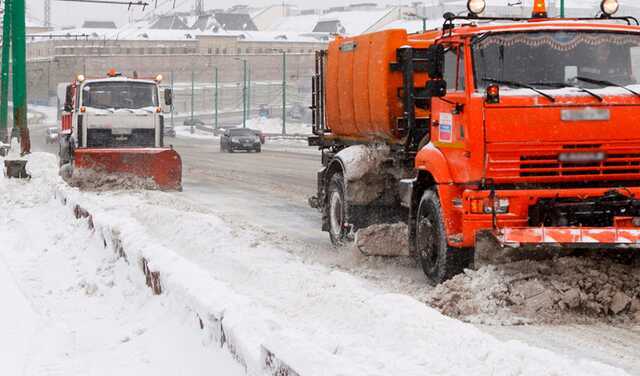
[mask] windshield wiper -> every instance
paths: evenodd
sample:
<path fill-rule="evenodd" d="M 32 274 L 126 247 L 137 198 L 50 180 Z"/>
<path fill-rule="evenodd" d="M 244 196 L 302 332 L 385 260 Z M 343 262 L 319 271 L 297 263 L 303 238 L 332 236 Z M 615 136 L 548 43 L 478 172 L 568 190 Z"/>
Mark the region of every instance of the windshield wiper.
<path fill-rule="evenodd" d="M 558 82 L 536 82 L 534 83 L 528 83 L 531 85 L 548 86 L 556 88 L 564 88 L 566 87 L 575 88 L 590 95 L 591 96 L 597 99 L 598 101 L 603 102 L 604 100 L 601 96 L 588 89 L 582 87 L 574 84 Z"/>
<path fill-rule="evenodd" d="M 611 86 L 621 88 L 639 97 L 640 97 L 640 93 L 637 92 L 623 85 L 604 80 L 603 80 L 594 79 L 586 77 L 578 76 L 574 78 L 578 79 L 577 80 L 593 84 L 607 86 Z"/>
<path fill-rule="evenodd" d="M 525 88 L 533 91 L 537 93 L 546 98 L 552 102 L 555 102 L 556 100 L 554 97 L 528 84 L 523 83 L 514 81 L 493 79 L 495 78 L 482 77 L 481 80 L 487 82 L 492 83 L 512 86 L 521 88 Z"/>

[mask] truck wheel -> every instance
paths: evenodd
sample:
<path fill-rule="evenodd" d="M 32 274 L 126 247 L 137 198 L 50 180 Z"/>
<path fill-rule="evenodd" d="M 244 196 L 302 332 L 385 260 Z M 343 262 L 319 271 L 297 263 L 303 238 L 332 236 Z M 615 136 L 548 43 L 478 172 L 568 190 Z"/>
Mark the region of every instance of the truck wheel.
<path fill-rule="evenodd" d="M 471 266 L 473 259 L 473 250 L 449 247 L 447 243 L 447 237 L 442 216 L 441 205 L 437 195 L 434 191 L 428 190 L 423 194 L 418 208 L 415 241 L 417 256 L 425 274 L 435 285 L 443 282 L 464 271 L 464 269 Z"/>
<path fill-rule="evenodd" d="M 330 180 L 327 192 L 327 199 L 325 208 L 329 224 L 329 233 L 332 244 L 339 246 L 343 245 L 348 239 L 348 232 L 345 225 L 346 211 L 346 205 L 344 191 L 344 181 L 342 173 L 335 173 Z"/>

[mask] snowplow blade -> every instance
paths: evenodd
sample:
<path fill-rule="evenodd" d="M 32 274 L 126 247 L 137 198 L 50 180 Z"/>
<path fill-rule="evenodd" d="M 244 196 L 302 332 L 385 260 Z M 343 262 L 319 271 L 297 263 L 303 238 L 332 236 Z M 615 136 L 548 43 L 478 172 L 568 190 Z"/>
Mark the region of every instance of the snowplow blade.
<path fill-rule="evenodd" d="M 76 149 L 74 155 L 74 169 L 81 170 L 89 170 L 99 174 L 115 174 L 130 175 L 144 179 L 152 179 L 159 190 L 182 190 L 182 164 L 180 156 L 175 150 L 168 148 L 125 148 L 103 149 L 87 149 Z"/>
<path fill-rule="evenodd" d="M 553 246 L 580 247 L 617 248 L 623 248 L 627 247 L 640 248 L 640 228 L 620 228 L 614 227 L 598 228 L 576 227 L 552 227 L 530 228 L 502 228 L 493 234 L 501 245 L 515 248 L 527 246 Z"/>

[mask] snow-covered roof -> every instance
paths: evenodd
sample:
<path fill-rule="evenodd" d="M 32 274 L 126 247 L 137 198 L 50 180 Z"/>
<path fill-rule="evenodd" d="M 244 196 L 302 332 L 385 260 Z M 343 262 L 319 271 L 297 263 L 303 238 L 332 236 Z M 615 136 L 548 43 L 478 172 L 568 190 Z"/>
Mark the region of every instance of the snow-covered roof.
<path fill-rule="evenodd" d="M 356 11 L 332 12 L 321 15 L 303 15 L 283 18 L 283 20 L 271 27 L 271 30 L 284 31 L 315 32 L 339 32 L 339 30 L 316 30 L 316 26 L 320 23 L 340 25 L 344 30 L 343 34 L 354 35 L 364 33 L 386 16 L 393 12 L 398 12 L 397 8 L 391 8 L 387 9 L 368 10 Z"/>

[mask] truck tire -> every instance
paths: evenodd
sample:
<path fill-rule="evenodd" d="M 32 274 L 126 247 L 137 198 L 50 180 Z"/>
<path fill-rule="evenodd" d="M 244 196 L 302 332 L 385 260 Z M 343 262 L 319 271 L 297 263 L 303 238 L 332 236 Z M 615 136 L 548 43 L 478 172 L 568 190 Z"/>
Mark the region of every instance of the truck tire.
<path fill-rule="evenodd" d="M 463 248 L 456 248 L 448 246 L 446 232 L 442 216 L 441 205 L 437 193 L 431 190 L 426 190 L 422 197 L 418 208 L 417 217 L 415 243 L 416 254 L 426 276 L 433 284 L 439 284 L 461 273 L 472 265 L 473 259 L 473 249 Z"/>
<path fill-rule="evenodd" d="M 344 184 L 344 179 L 342 173 L 336 172 L 331 178 L 328 185 L 325 208 L 326 212 L 326 217 L 329 223 L 329 231 L 331 242 L 336 246 L 344 245 L 348 240 L 348 231 L 345 225 L 346 211 L 346 206 Z"/>

